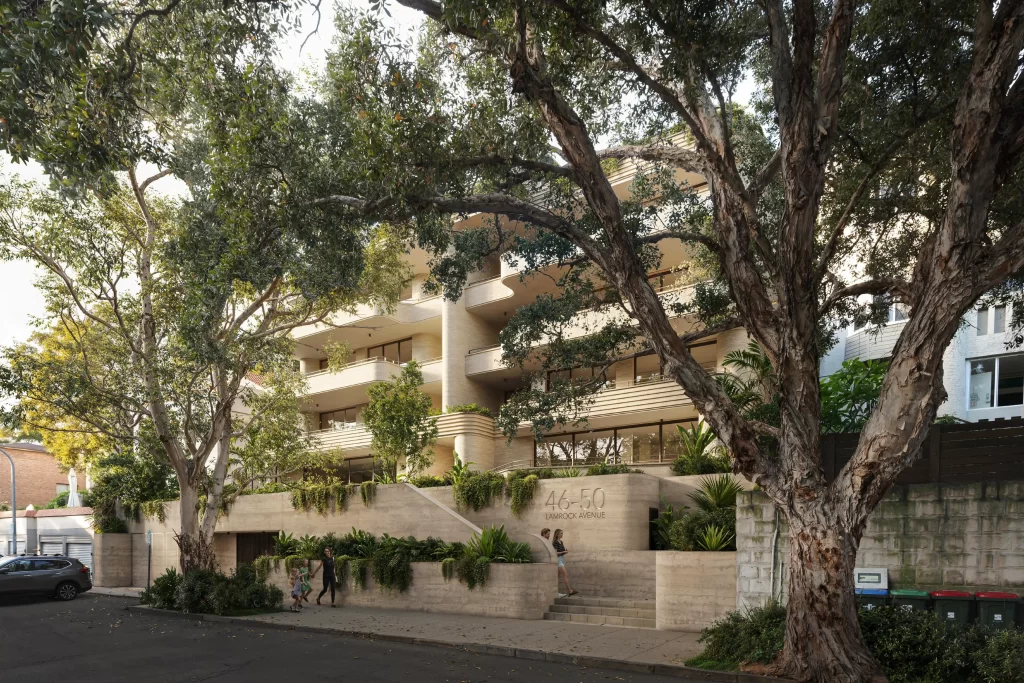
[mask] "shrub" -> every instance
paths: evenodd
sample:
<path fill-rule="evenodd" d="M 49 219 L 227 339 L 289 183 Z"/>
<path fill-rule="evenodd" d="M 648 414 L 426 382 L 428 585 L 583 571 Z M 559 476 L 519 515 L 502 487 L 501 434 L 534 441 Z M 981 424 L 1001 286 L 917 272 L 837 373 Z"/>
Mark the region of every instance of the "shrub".
<path fill-rule="evenodd" d="M 326 514 L 328 510 L 337 511 L 344 509 L 350 496 L 355 491 L 355 486 L 339 481 L 324 483 L 308 482 L 292 489 L 292 509 L 308 511 L 315 508 L 320 514 Z"/>
<path fill-rule="evenodd" d="M 271 481 L 264 484 L 259 487 L 252 489 L 241 489 L 237 495 L 257 495 L 275 493 L 282 493 L 292 491 L 295 487 L 279 482 L 275 482 Z"/>
<path fill-rule="evenodd" d="M 699 641 L 706 647 L 701 654 L 686 662 L 687 665 L 710 669 L 733 670 L 746 663 L 770 663 L 784 646 L 786 610 L 780 603 L 773 601 L 764 606 L 741 612 L 733 612 L 703 631 Z"/>
<path fill-rule="evenodd" d="M 944 622 L 931 612 L 907 611 L 893 606 L 859 612 L 861 631 L 869 648 L 892 683 L 1024 683 L 1024 633 L 1016 630 L 997 630 L 975 624 L 963 625 Z M 786 612 L 782 605 L 774 603 L 742 613 L 734 612 L 703 631 L 700 641 L 706 650 L 685 664 L 711 669 L 736 669 L 745 664 L 771 662 L 783 648 Z"/>
<path fill-rule="evenodd" d="M 637 473 L 642 473 L 642 470 L 632 468 L 624 464 L 610 465 L 606 463 L 598 463 L 588 468 L 586 472 L 587 476 L 595 476 L 616 474 Z"/>
<path fill-rule="evenodd" d="M 505 487 L 505 478 L 498 473 L 489 472 L 469 472 L 463 475 L 453 486 L 453 496 L 457 506 L 463 509 L 468 508 L 477 511 L 491 505 L 495 500 L 503 495 Z"/>
<path fill-rule="evenodd" d="M 667 550 L 672 548 L 671 537 L 670 533 L 672 525 L 677 521 L 682 513 L 682 510 L 676 511 L 673 506 L 666 503 L 663 498 L 661 508 L 655 522 L 655 550 Z"/>
<path fill-rule="evenodd" d="M 243 563 L 229 576 L 210 570 L 196 570 L 182 575 L 171 569 L 155 579 L 152 586 L 143 592 L 140 598 L 142 602 L 163 609 L 171 609 L 192 613 L 223 614 L 240 611 L 276 609 L 280 607 L 284 597 L 281 590 L 266 583 L 266 574 L 255 564 Z"/>
<path fill-rule="evenodd" d="M 44 506 L 40 509 L 57 509 L 67 507 L 67 502 L 70 495 L 70 491 L 63 491 L 59 493 Z"/>
<path fill-rule="evenodd" d="M 226 577 L 212 570 L 202 569 L 196 569 L 183 575 L 175 593 L 175 608 L 186 613 L 205 613 L 223 614 L 223 603 L 214 595 L 222 583 L 226 582 Z"/>
<path fill-rule="evenodd" d="M 583 471 L 577 467 L 567 467 L 555 470 L 553 474 L 554 478 L 571 478 L 583 476 Z"/>
<path fill-rule="evenodd" d="M 161 609 L 175 609 L 176 601 L 175 595 L 179 584 L 181 580 L 181 576 L 175 569 L 171 568 L 154 580 L 151 586 L 143 591 L 140 596 L 140 602 Z"/>
<path fill-rule="evenodd" d="M 295 553 L 301 557 L 307 559 L 318 559 L 322 554 L 322 542 L 319 537 L 307 534 L 303 536 L 295 541 Z"/>
<path fill-rule="evenodd" d="M 672 550 L 683 551 L 691 551 L 702 550 L 701 540 L 704 536 L 705 529 L 711 526 L 721 527 L 727 536 L 731 535 L 731 542 L 722 550 L 730 550 L 735 549 L 735 531 L 736 521 L 734 508 L 725 508 L 712 512 L 696 511 L 682 515 L 669 529 L 669 543 Z"/>
<path fill-rule="evenodd" d="M 449 406 L 443 411 L 447 414 L 460 413 L 474 413 L 483 415 L 490 418 L 492 414 L 488 408 L 480 406 L 475 403 L 469 403 L 467 404 L 462 404 Z"/>
<path fill-rule="evenodd" d="M 447 486 L 450 485 L 450 481 L 445 478 L 434 475 L 422 475 L 420 476 L 411 478 L 409 481 L 412 485 L 418 488 L 426 488 Z"/>

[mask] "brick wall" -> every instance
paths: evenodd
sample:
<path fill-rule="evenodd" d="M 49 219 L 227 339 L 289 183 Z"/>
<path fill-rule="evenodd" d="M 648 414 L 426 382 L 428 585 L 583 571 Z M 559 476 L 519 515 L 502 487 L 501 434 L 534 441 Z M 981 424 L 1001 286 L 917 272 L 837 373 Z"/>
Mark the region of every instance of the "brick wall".
<path fill-rule="evenodd" d="M 1004 588 L 1020 592 L 1024 589 L 1024 480 L 997 483 L 931 484 L 894 487 L 869 518 L 858 556 L 858 566 L 888 568 L 890 588 L 920 587 L 925 589 L 952 588 L 975 590 Z M 775 509 L 763 492 L 744 492 L 737 499 L 737 605 L 741 608 L 760 604 L 772 594 L 772 539 L 775 526 Z M 774 596 L 785 596 L 785 567 L 788 560 L 788 527 L 781 515 L 775 559 Z"/>
<path fill-rule="evenodd" d="M 44 450 L 36 450 L 20 449 L 16 446 L 3 446 L 14 460 L 16 472 L 17 504 L 20 509 L 30 504 L 40 507 L 54 498 L 57 493 L 57 484 L 68 484 L 67 474 L 61 471 L 54 457 Z M 10 504 L 11 499 L 10 480 L 10 467 L 7 458 L 0 455 L 0 502 Z M 79 476 L 79 491 L 84 488 L 84 478 Z"/>

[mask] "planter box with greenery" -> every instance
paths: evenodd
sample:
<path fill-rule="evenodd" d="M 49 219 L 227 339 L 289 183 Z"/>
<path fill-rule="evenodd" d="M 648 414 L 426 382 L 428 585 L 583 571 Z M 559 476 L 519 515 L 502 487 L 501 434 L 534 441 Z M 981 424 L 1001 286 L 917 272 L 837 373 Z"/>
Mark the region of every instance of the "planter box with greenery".
<path fill-rule="evenodd" d="M 529 545 L 512 541 L 501 527 L 484 529 L 467 543 L 448 543 L 432 538 L 420 541 L 413 538 L 377 537 L 355 529 L 344 536 L 304 537 L 296 539 L 287 534 L 278 537 L 274 556 L 259 558 L 256 564 L 259 571 L 266 572 L 271 582 L 283 590 L 290 590 L 289 570 L 307 560 L 318 575 L 324 548 L 332 547 L 344 604 L 360 606 L 529 619 L 540 619 L 557 594 L 557 578 L 555 564 L 531 564 Z M 319 574 L 312 585 L 319 585 Z"/>

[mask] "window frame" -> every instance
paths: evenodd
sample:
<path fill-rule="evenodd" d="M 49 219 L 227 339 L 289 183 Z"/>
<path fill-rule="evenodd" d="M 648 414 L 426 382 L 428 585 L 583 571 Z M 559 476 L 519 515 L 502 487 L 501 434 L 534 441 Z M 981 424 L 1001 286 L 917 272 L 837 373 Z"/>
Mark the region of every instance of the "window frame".
<path fill-rule="evenodd" d="M 1022 403 L 1000 405 L 1001 359 L 1024 357 L 1024 352 L 1016 354 L 1006 354 L 995 356 L 985 356 L 972 358 L 965 360 L 966 376 L 964 401 L 965 411 L 990 410 L 1000 408 L 1009 408 L 1024 405 L 1024 386 L 1021 391 Z M 982 362 L 993 360 L 992 399 L 992 406 L 974 408 L 970 407 L 972 364 Z"/>
<path fill-rule="evenodd" d="M 658 460 L 638 463 L 634 462 L 625 464 L 638 464 L 642 465 L 661 464 L 672 461 L 665 459 L 665 444 L 664 433 L 665 427 L 674 427 L 678 425 L 686 425 L 698 422 L 699 418 L 694 417 L 626 425 L 588 430 L 583 430 L 571 432 L 563 432 L 549 435 L 554 439 L 563 440 L 569 436 L 573 457 L 572 461 L 561 465 L 551 463 L 543 464 L 538 464 L 538 448 L 543 446 L 544 441 L 534 440 L 533 467 L 562 467 L 589 466 L 586 462 L 577 464 L 576 454 L 577 450 L 577 437 L 581 435 L 599 434 L 611 432 L 613 440 L 618 444 L 619 440 L 619 432 L 649 427 L 657 427 L 659 446 L 659 455 Z M 621 448 L 618 448 L 618 459 L 621 459 Z"/>
<path fill-rule="evenodd" d="M 385 349 L 393 346 L 397 346 L 397 356 L 399 365 L 404 365 L 413 359 L 412 356 L 413 351 L 412 346 L 412 337 L 409 337 L 376 345 L 372 347 L 366 347 L 366 355 L 367 359 L 375 358 L 375 360 L 393 362 L 387 358 Z M 408 343 L 409 357 L 403 361 L 401 356 L 402 344 Z M 381 350 L 379 354 L 370 353 L 377 349 Z"/>

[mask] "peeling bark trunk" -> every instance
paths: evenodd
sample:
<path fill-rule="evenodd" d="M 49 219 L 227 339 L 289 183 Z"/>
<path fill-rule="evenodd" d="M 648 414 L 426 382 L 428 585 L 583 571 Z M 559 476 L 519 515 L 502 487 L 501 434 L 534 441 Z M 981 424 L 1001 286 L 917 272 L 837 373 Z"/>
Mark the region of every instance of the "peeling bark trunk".
<path fill-rule="evenodd" d="M 809 510 L 795 511 L 790 517 L 790 562 L 788 570 L 786 645 L 775 664 L 773 673 L 802 681 L 827 681 L 831 683 L 876 683 L 888 680 L 865 643 L 860 630 L 855 599 L 853 575 L 860 535 L 842 528 L 822 505 Z"/>
<path fill-rule="evenodd" d="M 198 504 L 199 495 L 196 488 L 187 483 L 180 486 L 179 510 L 181 519 L 180 531 L 176 532 L 175 540 L 179 548 L 179 562 L 182 573 L 186 573 L 199 569 L 214 569 L 216 564 L 212 543 L 212 532 L 209 539 L 200 527 Z"/>

